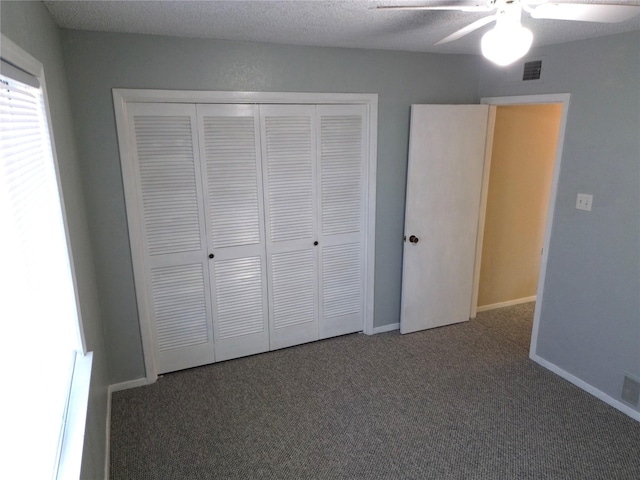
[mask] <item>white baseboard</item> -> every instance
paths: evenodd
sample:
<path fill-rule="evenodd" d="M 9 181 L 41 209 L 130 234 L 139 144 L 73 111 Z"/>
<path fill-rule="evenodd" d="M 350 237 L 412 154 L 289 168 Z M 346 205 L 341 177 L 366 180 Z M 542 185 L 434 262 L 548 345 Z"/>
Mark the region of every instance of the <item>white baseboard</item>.
<path fill-rule="evenodd" d="M 111 417 L 112 391 L 110 385 L 107 392 L 107 403 L 106 422 L 106 426 L 105 455 L 104 476 L 104 480 L 109 480 L 110 468 L 110 437 Z"/>
<path fill-rule="evenodd" d="M 526 297 L 521 298 L 492 304 L 482 306 L 478 306 L 476 310 L 477 312 L 481 312 L 499 308 L 501 308 L 525 303 L 534 302 L 537 300 L 535 294 L 534 296 Z"/>
<path fill-rule="evenodd" d="M 147 378 L 140 378 L 133 380 L 119 383 L 108 386 L 107 403 L 106 426 L 105 456 L 104 475 L 105 480 L 109 480 L 110 454 L 110 438 L 111 416 L 112 393 L 115 392 L 150 384 Z"/>
<path fill-rule="evenodd" d="M 114 392 L 129 389 L 147 385 L 149 384 L 148 378 L 144 377 L 138 379 L 132 380 L 111 385 L 109 388 L 110 392 Z"/>
<path fill-rule="evenodd" d="M 530 357 L 533 361 L 544 367 L 592 395 L 625 414 L 637 421 L 640 422 L 640 411 L 635 410 L 582 380 L 566 371 L 554 364 L 534 354 L 530 355 Z"/>
<path fill-rule="evenodd" d="M 397 330 L 401 327 L 399 323 L 393 323 L 391 324 L 385 325 L 378 327 L 374 327 L 373 332 L 373 334 L 385 333 L 390 331 Z"/>

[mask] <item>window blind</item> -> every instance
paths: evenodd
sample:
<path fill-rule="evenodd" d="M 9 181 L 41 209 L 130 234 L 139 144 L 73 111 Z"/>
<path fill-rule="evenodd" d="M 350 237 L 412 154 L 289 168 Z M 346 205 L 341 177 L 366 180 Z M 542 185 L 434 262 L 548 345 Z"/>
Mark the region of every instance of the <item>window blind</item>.
<path fill-rule="evenodd" d="M 0 78 L 0 246 L 0 291 L 3 297 L 0 303 L 1 332 L 0 337 L 4 382 L 11 394 L 3 394 L 2 423 L 2 455 L 6 456 L 0 463 L 0 478 L 55 478 L 76 351 L 80 348 L 75 292 L 61 207 L 61 199 L 49 133 L 43 94 L 35 77 L 26 83 L 13 77 L 25 79 L 24 72 L 17 72 L 3 63 Z"/>

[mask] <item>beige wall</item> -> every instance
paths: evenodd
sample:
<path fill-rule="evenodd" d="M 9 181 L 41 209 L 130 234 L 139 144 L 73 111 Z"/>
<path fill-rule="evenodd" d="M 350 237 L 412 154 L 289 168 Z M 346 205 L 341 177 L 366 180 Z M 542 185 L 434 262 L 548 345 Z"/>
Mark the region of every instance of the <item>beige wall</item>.
<path fill-rule="evenodd" d="M 536 295 L 538 277 L 549 196 L 562 108 L 560 104 L 504 106 L 497 107 L 483 244 L 478 301 L 478 307 L 507 302 Z"/>

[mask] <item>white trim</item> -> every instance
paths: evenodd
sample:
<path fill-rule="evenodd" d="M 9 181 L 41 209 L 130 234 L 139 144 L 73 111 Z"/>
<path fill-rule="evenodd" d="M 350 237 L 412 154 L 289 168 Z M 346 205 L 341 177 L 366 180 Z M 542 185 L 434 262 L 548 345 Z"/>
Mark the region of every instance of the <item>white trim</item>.
<path fill-rule="evenodd" d="M 558 137 L 551 190 L 549 198 L 547 217 L 543 245 L 543 251 L 541 260 L 537 290 L 537 299 L 535 309 L 530 349 L 530 355 L 536 355 L 540 317 L 542 309 L 544 288 L 550 241 L 552 230 L 561 164 L 570 99 L 570 94 L 565 93 L 561 94 L 546 94 L 504 97 L 487 97 L 481 99 L 481 103 L 492 105 L 542 104 L 547 103 L 561 103 L 563 107 Z"/>
<path fill-rule="evenodd" d="M 0 34 L 1 42 L 0 46 L 1 50 L 0 56 L 4 59 L 28 73 L 38 78 L 40 78 L 43 72 L 43 65 L 37 60 L 8 38 L 4 34 Z"/>
<path fill-rule="evenodd" d="M 400 325 L 399 321 L 398 323 L 394 323 L 381 326 L 373 328 L 373 334 L 385 333 L 390 331 L 399 330 L 400 326 Z"/>
<path fill-rule="evenodd" d="M 566 371 L 554 364 L 542 358 L 537 355 L 531 354 L 530 359 L 585 391 L 632 418 L 640 423 L 640 411 L 635 410 L 582 380 Z"/>
<path fill-rule="evenodd" d="M 517 305 L 525 303 L 534 302 L 536 301 L 536 295 L 533 296 L 520 298 L 511 300 L 477 307 L 477 312 L 482 312 L 500 308 Z"/>
<path fill-rule="evenodd" d="M 104 457 L 105 461 L 104 468 L 104 474 L 103 479 L 108 480 L 110 477 L 110 447 L 111 425 L 112 396 L 112 391 L 110 385 L 107 389 L 107 409 L 106 413 L 105 444 L 105 453 Z"/>
<path fill-rule="evenodd" d="M 134 192 L 134 177 L 130 163 L 122 160 L 131 157 L 133 147 L 125 142 L 128 138 L 127 103 L 189 103 L 212 104 L 220 103 L 283 104 L 361 104 L 367 106 L 369 118 L 369 139 L 366 177 L 367 215 L 365 219 L 365 278 L 364 299 L 365 315 L 363 331 L 368 334 L 374 333 L 374 288 L 375 242 L 377 146 L 378 94 L 332 93 L 251 92 L 120 89 L 112 89 L 124 188 Z M 140 315 L 140 326 L 143 348 L 147 382 L 151 383 L 157 380 L 157 371 L 151 327 L 149 320 Z M 142 243 L 138 233 L 142 231 L 135 198 L 130 195 L 125 197 L 129 230 L 133 241 L 131 246 L 133 258 L 142 258 Z M 135 281 L 144 283 L 144 266 L 134 260 L 133 265 Z M 145 295 L 137 300 L 147 302 Z M 139 250 L 135 256 L 133 250 Z"/>
<path fill-rule="evenodd" d="M 125 390 L 139 387 L 148 385 L 153 382 L 150 382 L 146 377 L 140 378 L 115 384 L 109 385 L 109 393 Z"/>
<path fill-rule="evenodd" d="M 487 136 L 485 146 L 485 153 L 483 169 L 483 175 L 481 187 L 481 195 L 478 222 L 478 228 L 476 238 L 476 248 L 472 290 L 472 296 L 469 317 L 472 319 L 476 317 L 480 278 L 483 243 L 484 235 L 489 184 L 493 146 L 495 123 L 497 108 L 491 105 L 489 109 L 487 125 Z"/>
<path fill-rule="evenodd" d="M 365 219 L 365 263 L 364 276 L 365 280 L 364 297 L 365 318 L 363 328 L 364 333 L 369 334 L 374 333 L 374 283 L 376 220 L 376 196 L 377 174 L 377 134 L 378 112 L 378 100 L 376 94 L 374 99 L 368 103 L 369 125 L 369 132 L 368 171 L 366 172 L 368 184 L 366 193 L 368 202 L 367 213 Z"/>
<path fill-rule="evenodd" d="M 377 114 L 377 106 L 378 94 L 353 93 L 271 92 L 214 91 L 127 89 L 113 88 L 113 96 L 119 102 L 128 103 L 132 102 L 141 103 L 193 103 L 208 104 L 225 103 L 240 104 L 244 103 L 257 104 L 365 104 L 370 105 L 375 102 Z"/>

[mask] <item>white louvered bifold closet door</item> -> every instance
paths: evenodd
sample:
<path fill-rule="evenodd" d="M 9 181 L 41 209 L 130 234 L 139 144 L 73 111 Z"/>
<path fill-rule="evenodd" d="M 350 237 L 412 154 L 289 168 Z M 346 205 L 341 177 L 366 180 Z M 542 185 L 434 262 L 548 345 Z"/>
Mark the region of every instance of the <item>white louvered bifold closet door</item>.
<path fill-rule="evenodd" d="M 157 374 L 214 362 L 214 355 L 207 252 L 204 236 L 205 227 L 202 206 L 202 188 L 196 122 L 195 105 L 162 104 L 130 104 L 128 111 L 133 153 L 133 168 L 137 186 L 137 208 L 128 213 L 139 216 L 141 239 L 132 238 L 132 249 L 141 248 L 144 262 L 144 278 L 136 278 L 137 286 L 146 285 L 138 293 L 139 315 L 149 318 L 156 350 Z"/>
<path fill-rule="evenodd" d="M 319 337 L 323 338 L 361 331 L 364 324 L 365 186 L 364 176 L 367 144 L 366 105 L 322 105 L 317 107 L 319 152 L 318 156 L 320 216 L 320 247 L 319 251 L 320 277 L 320 306 Z"/>
<path fill-rule="evenodd" d="M 318 246 L 314 245 L 318 240 L 317 223 L 317 194 L 316 163 L 315 106 L 262 105 L 260 109 L 265 199 L 267 268 L 270 288 L 270 339 L 271 349 L 282 348 L 318 339 L 318 273 L 317 252 Z"/>
<path fill-rule="evenodd" d="M 269 346 L 267 283 L 260 142 L 258 105 L 197 105 L 198 117 L 208 245 L 216 361 L 220 361 L 267 351 Z"/>

